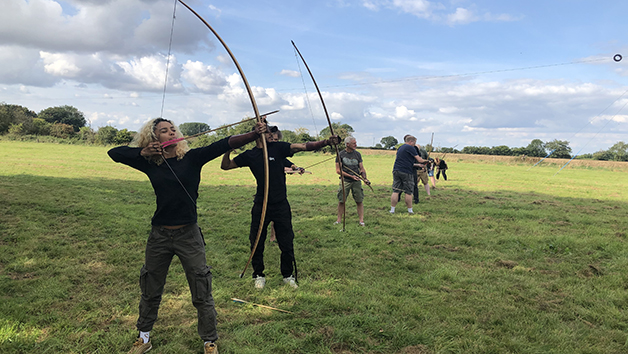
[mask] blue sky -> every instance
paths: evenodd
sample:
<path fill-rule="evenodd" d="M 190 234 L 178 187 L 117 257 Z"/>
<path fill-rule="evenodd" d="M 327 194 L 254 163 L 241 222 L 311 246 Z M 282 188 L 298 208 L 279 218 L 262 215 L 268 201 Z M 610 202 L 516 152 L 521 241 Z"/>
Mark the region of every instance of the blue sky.
<path fill-rule="evenodd" d="M 421 143 L 427 143 L 434 132 L 434 146 L 526 146 L 532 139 L 569 141 L 574 153 L 594 152 L 625 140 L 628 127 L 628 58 L 619 62 L 612 61 L 615 54 L 628 55 L 627 1 L 470 1 L 462 0 L 440 1 L 415 0 L 229 1 L 187 0 L 218 32 L 236 56 L 254 90 L 261 113 L 279 109 L 269 120 L 283 129 L 307 128 L 313 136 L 327 125 L 315 90 L 302 64 L 297 61 L 290 40 L 294 40 L 314 73 L 333 121 L 351 125 L 360 146 L 371 146 L 390 134 L 400 140 L 406 134 L 416 135 Z M 147 120 L 160 115 L 174 0 L 4 0 L 0 14 L 0 100 L 39 111 L 50 106 L 72 105 L 83 111 L 93 128 L 109 125 L 136 130 Z M 178 3 L 163 116 L 178 122 L 205 122 L 212 127 L 237 121 L 254 113 L 234 65 L 216 39 L 189 11 Z"/>

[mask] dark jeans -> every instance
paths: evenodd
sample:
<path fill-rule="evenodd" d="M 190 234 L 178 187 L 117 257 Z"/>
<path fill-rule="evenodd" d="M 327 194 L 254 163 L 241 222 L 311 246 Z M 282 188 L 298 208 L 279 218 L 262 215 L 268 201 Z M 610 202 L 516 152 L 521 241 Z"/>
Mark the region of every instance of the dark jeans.
<path fill-rule="evenodd" d="M 251 262 L 253 269 L 253 278 L 260 276 L 265 276 L 264 271 L 264 261 L 263 256 L 268 225 L 273 220 L 277 243 L 281 251 L 280 264 L 281 275 L 285 278 L 293 275 L 294 269 L 294 250 L 293 245 L 294 235 L 291 220 L 291 210 L 287 199 L 281 202 L 268 205 L 263 227 L 259 242 Z M 252 218 L 249 237 L 252 250 L 256 238 L 261 217 L 262 203 L 255 203 L 251 211 Z"/>
<path fill-rule="evenodd" d="M 158 312 L 169 267 L 174 255 L 178 256 L 185 271 L 192 297 L 192 303 L 196 307 L 198 315 L 198 333 L 203 341 L 214 341 L 218 338 L 216 327 L 216 314 L 212 292 L 212 273 L 206 263 L 205 250 L 205 243 L 200 229 L 197 224 L 191 224 L 180 229 L 174 230 L 153 226 L 146 246 L 145 263 L 140 272 L 140 285 L 142 294 L 139 306 L 139 317 L 136 325 L 138 330 L 146 332 L 151 330 L 158 316 Z"/>
<path fill-rule="evenodd" d="M 445 181 L 447 180 L 446 170 L 441 170 L 439 169 L 436 175 L 436 179 L 439 179 L 441 172 Z"/>

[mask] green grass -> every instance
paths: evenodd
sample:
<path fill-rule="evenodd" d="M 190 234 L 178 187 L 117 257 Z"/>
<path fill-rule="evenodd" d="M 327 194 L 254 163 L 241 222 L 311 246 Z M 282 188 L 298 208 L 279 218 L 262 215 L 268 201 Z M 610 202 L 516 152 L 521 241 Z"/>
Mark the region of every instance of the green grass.
<path fill-rule="evenodd" d="M 300 288 L 296 290 L 283 286 L 279 272 L 279 251 L 275 245 L 266 244 L 267 288 L 260 292 L 253 289 L 249 270 L 245 279 L 238 277 L 248 257 L 248 234 L 254 182 L 249 170 L 221 171 L 217 160 L 205 166 L 199 201 L 199 223 L 206 237 L 208 263 L 213 267 L 215 300 L 218 313 L 220 353 L 627 353 L 628 307 L 628 253 L 626 247 L 628 228 L 628 174 L 625 170 L 598 168 L 568 168 L 555 175 L 560 166 L 534 167 L 522 164 L 491 164 L 449 160 L 449 182 L 440 181 L 430 200 L 423 194 L 413 216 L 404 215 L 402 203 L 396 216 L 389 215 L 392 156 L 368 155 L 363 159 L 376 193 L 365 188 L 366 228 L 358 228 L 355 206 L 348 202 L 347 232 L 339 232 L 335 222 L 337 180 L 332 161 L 311 168 L 313 175 L 288 176 L 289 199 L 293 209 Z M 108 160 L 106 148 L 0 141 L 0 353 L 125 353 L 134 339 L 139 293 L 138 278 L 154 205 L 153 189 L 143 174 Z M 196 333 L 196 317 L 180 262 L 175 260 L 170 270 L 159 319 L 153 331 L 154 353 L 202 353 L 201 343 Z M 295 312 L 287 314 L 230 301 L 234 297 Z M 317 154 L 302 154 L 291 160 L 304 167 L 326 158 Z"/>

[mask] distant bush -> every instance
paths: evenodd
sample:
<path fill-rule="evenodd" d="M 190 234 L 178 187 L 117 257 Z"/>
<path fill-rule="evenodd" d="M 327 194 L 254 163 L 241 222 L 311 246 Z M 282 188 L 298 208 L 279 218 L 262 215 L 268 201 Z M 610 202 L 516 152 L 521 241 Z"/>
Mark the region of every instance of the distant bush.
<path fill-rule="evenodd" d="M 50 128 L 50 135 L 54 137 L 65 139 L 67 139 L 75 135 L 74 128 L 72 125 L 61 123 L 54 123 Z"/>

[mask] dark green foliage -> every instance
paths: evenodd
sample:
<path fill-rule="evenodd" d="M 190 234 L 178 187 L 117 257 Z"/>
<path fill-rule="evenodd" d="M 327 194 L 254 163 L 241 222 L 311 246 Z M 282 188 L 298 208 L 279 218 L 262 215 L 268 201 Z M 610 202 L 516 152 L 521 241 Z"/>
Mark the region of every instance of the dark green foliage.
<path fill-rule="evenodd" d="M 179 125 L 179 129 L 183 136 L 189 136 L 201 133 L 210 130 L 210 126 L 209 125 L 205 123 L 193 122 L 186 122 L 188 123 L 183 123 Z"/>
<path fill-rule="evenodd" d="M 109 126 L 105 126 L 99 128 L 96 134 L 96 142 L 99 144 L 104 145 L 108 145 L 115 144 L 115 141 L 118 131 L 115 127 Z"/>
<path fill-rule="evenodd" d="M 390 150 L 388 149 L 392 149 L 399 143 L 398 141 L 395 137 L 391 136 L 386 136 L 388 137 L 384 137 L 380 140 L 381 146 L 385 149 Z"/>
<path fill-rule="evenodd" d="M 544 157 L 548 154 L 547 153 L 545 149 L 545 144 L 539 139 L 535 139 L 530 142 L 530 143 L 526 148 L 526 153 L 528 156 L 535 157 Z"/>
<path fill-rule="evenodd" d="M 513 154 L 511 149 L 508 146 L 504 145 L 499 145 L 501 146 L 496 146 L 492 147 L 490 151 L 490 155 L 510 156 L 511 155 Z"/>
<path fill-rule="evenodd" d="M 612 156 L 612 160 L 615 161 L 628 161 L 628 144 L 624 143 L 625 142 L 621 141 L 612 146 L 612 147 L 608 149 L 608 153 Z"/>
<path fill-rule="evenodd" d="M 466 154 L 473 154 L 490 155 L 491 148 L 487 147 L 486 147 L 466 146 L 461 150 L 461 153 Z"/>
<path fill-rule="evenodd" d="M 127 129 L 124 129 L 117 131 L 115 136 L 113 139 L 113 144 L 118 145 L 127 145 L 132 141 L 133 137 L 133 132 L 127 130 Z"/>
<path fill-rule="evenodd" d="M 334 134 L 340 137 L 344 141 L 345 138 L 353 133 L 354 129 L 350 125 L 346 124 L 342 124 L 339 122 L 337 123 L 333 122 L 332 126 Z M 331 136 L 329 125 L 323 129 L 319 132 L 320 139 L 327 139 Z"/>
<path fill-rule="evenodd" d="M 12 124 L 23 124 L 22 128 L 27 128 L 23 131 L 26 133 L 28 124 L 32 121 L 33 118 L 37 117 L 37 114 L 25 107 L 20 106 L 11 104 L 1 103 L 0 106 L 0 133 L 8 132 L 9 128 Z"/>
<path fill-rule="evenodd" d="M 460 151 L 454 148 L 444 147 L 438 149 L 438 152 L 445 153 L 460 153 Z"/>
<path fill-rule="evenodd" d="M 63 139 L 67 139 L 73 136 L 75 132 L 74 133 L 74 129 L 71 125 L 62 123 L 55 123 L 51 125 L 50 130 L 50 134 L 51 136 Z"/>
<path fill-rule="evenodd" d="M 51 107 L 47 108 L 43 110 L 38 114 L 38 118 L 41 118 L 48 122 L 53 124 L 58 123 L 67 124 L 72 126 L 75 132 L 78 132 L 80 128 L 86 125 L 86 121 L 84 117 L 83 113 L 76 108 L 68 105 L 63 105 L 65 106 Z"/>
<path fill-rule="evenodd" d="M 572 149 L 569 146 L 569 142 L 556 139 L 549 142 L 545 143 L 544 147 L 546 151 L 552 151 L 551 157 L 556 158 L 571 158 L 571 153 Z"/>

